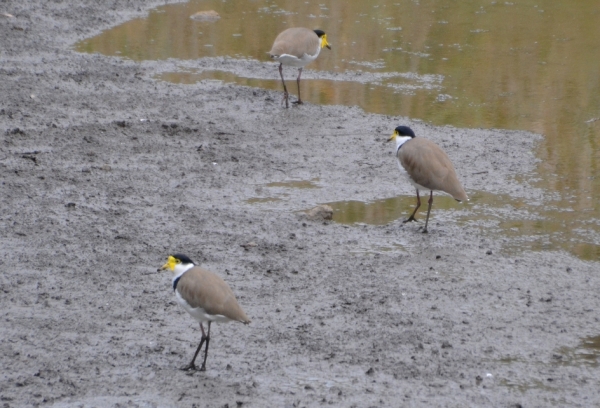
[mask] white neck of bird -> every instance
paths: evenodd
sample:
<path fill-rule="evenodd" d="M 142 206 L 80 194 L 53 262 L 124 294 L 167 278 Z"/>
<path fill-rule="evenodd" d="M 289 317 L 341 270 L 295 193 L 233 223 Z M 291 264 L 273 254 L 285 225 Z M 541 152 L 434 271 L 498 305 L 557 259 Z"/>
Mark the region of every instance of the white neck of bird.
<path fill-rule="evenodd" d="M 406 142 L 411 139 L 413 139 L 409 136 L 397 136 L 396 139 L 396 152 L 398 152 L 398 149 Z"/>
<path fill-rule="evenodd" d="M 322 48 L 322 38 L 319 38 L 319 43 L 317 48 L 316 53 L 315 55 L 317 56 L 319 55 Z"/>
<path fill-rule="evenodd" d="M 173 271 L 174 274 L 173 279 L 174 280 L 178 278 L 184 273 L 188 270 L 195 266 L 191 263 L 185 264 L 181 263 L 176 265 Z"/>

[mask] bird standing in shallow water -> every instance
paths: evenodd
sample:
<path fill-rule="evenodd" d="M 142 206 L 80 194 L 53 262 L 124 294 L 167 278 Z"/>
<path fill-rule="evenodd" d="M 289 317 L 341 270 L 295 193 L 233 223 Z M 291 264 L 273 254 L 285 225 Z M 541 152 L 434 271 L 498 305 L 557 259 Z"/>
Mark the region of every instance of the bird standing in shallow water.
<path fill-rule="evenodd" d="M 182 370 L 196 370 L 195 360 L 203 345 L 206 341 L 204 359 L 200 371 L 206 371 L 206 362 L 210 337 L 210 329 L 212 321 L 221 322 L 236 321 L 246 324 L 251 322 L 239 305 L 230 287 L 217 275 L 194 264 L 192 260 L 183 254 L 169 255 L 167 262 L 159 270 L 169 269 L 174 272 L 173 281 L 173 288 L 177 301 L 181 307 L 200 323 L 202 335 L 200 343 L 190 363 L 182 368 Z M 208 332 L 204 331 L 203 322 L 208 322 Z"/>
<path fill-rule="evenodd" d="M 412 130 L 406 126 L 398 126 L 388 141 L 396 140 L 396 154 L 401 172 L 406 176 L 412 185 L 416 188 L 417 205 L 411 216 L 403 222 L 416 221 L 415 214 L 420 206 L 420 190 L 430 192 L 429 204 L 426 221 L 423 233 L 428 233 L 427 229 L 433 198 L 433 191 L 441 191 L 450 195 L 458 201 L 468 200 L 466 193 L 457 176 L 454 167 L 446 153 L 436 144 L 424 138 L 417 138 Z"/>
<path fill-rule="evenodd" d="M 323 47 L 331 48 L 327 41 L 327 37 L 323 30 L 312 30 L 305 28 L 298 27 L 286 29 L 277 36 L 269 53 L 272 59 L 280 62 L 279 71 L 282 81 L 284 89 L 284 100 L 287 109 L 289 107 L 288 100 L 289 95 L 286 86 L 283 75 L 282 66 L 286 65 L 300 68 L 297 79 L 298 91 L 298 100 L 294 103 L 302 104 L 300 93 L 300 79 L 303 67 L 317 58 L 320 52 Z"/>

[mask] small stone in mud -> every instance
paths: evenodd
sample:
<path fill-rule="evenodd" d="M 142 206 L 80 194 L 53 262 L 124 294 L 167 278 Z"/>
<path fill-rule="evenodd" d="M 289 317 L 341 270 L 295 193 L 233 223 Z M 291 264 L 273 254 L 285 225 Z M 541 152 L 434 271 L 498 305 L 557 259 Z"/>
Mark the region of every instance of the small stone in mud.
<path fill-rule="evenodd" d="M 572 272 L 572 268 L 568 267 L 566 268 L 566 272 L 570 272 L 568 273 Z"/>
<path fill-rule="evenodd" d="M 248 248 L 257 247 L 257 244 L 253 241 L 248 243 L 239 245 L 244 248 L 247 251 L 250 249 Z"/>
<path fill-rule="evenodd" d="M 76 206 L 76 204 L 72 202 L 68 202 L 70 203 L 65 204 L 65 207 L 70 208 L 75 208 Z"/>
<path fill-rule="evenodd" d="M 372 367 L 370 368 L 366 371 L 367 376 L 368 375 L 373 375 L 375 371 Z"/>
<path fill-rule="evenodd" d="M 441 255 L 436 255 L 436 259 L 441 259 Z"/>
<path fill-rule="evenodd" d="M 190 18 L 196 21 L 216 21 L 221 18 L 220 17 L 220 16 L 216 11 L 212 10 L 209 10 L 205 11 L 201 11 L 197 12 L 190 16 Z"/>
<path fill-rule="evenodd" d="M 492 253 L 492 250 L 487 250 L 486 253 L 488 255 L 492 255 L 493 251 Z"/>
<path fill-rule="evenodd" d="M 327 205 L 320 205 L 313 208 L 307 212 L 308 219 L 316 221 L 321 220 L 332 220 L 333 216 L 333 210 L 331 206 Z"/>
<path fill-rule="evenodd" d="M 452 348 L 453 346 L 447 341 L 443 341 L 441 345 L 441 348 L 445 349 L 446 348 Z"/>

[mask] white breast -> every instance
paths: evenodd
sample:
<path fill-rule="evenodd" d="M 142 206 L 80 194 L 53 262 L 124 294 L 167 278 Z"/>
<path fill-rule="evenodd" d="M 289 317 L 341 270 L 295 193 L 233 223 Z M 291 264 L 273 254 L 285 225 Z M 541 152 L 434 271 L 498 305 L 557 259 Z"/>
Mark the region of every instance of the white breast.
<path fill-rule="evenodd" d="M 275 58 L 274 59 L 283 64 L 288 66 L 299 67 L 303 67 L 309 63 L 317 59 L 317 58 L 320 53 L 321 48 L 320 44 L 319 44 L 313 55 L 308 55 L 310 54 L 305 53 L 299 58 L 295 56 L 287 54 L 283 54 Z"/>

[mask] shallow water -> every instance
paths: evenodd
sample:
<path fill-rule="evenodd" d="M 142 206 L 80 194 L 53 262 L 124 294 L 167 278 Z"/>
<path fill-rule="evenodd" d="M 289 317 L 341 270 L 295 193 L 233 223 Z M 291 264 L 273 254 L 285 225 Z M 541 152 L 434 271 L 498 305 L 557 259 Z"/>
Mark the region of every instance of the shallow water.
<path fill-rule="evenodd" d="M 303 80 L 303 99 L 314 103 L 358 105 L 368 112 L 407 116 L 440 125 L 531 130 L 546 136 L 536 152 L 541 161 L 536 174 L 522 176 L 549 193 L 553 199 L 522 212 L 511 213 L 499 226 L 508 237 L 530 242 L 538 249 L 565 249 L 585 259 L 600 260 L 600 179 L 597 174 L 600 163 L 600 74 L 600 4 L 594 0 L 544 2 L 529 0 L 517 1 L 384 1 L 370 2 L 329 0 L 311 1 L 258 0 L 250 2 L 235 2 L 231 0 L 208 0 L 165 6 L 152 11 L 147 18 L 133 20 L 77 45 L 79 51 L 116 55 L 137 60 L 175 58 L 183 60 L 220 56 L 268 61 L 267 52 L 278 32 L 293 25 L 325 29 L 332 47 L 306 68 L 327 79 Z M 213 79 L 271 89 L 281 89 L 277 69 L 274 63 L 271 77 L 240 77 L 228 72 L 184 69 L 180 72 L 163 74 L 160 79 L 184 83 Z M 189 17 L 199 10 L 216 10 L 222 18 L 214 22 L 196 22 Z M 285 72 L 294 96 L 296 70 L 287 67 Z M 351 74 L 352 81 L 337 81 L 338 73 Z M 490 208 L 504 206 L 505 199 L 489 203 Z"/>
<path fill-rule="evenodd" d="M 508 195 L 498 195 L 480 191 L 471 191 L 468 203 L 459 203 L 448 196 L 435 194 L 430 221 L 434 224 L 444 211 L 450 211 L 449 215 L 444 214 L 444 218 L 453 217 L 458 224 L 478 227 L 485 233 L 503 239 L 503 250 L 509 252 L 519 251 L 524 249 L 535 250 L 559 249 L 575 253 L 584 260 L 600 260 L 600 246 L 592 243 L 587 243 L 572 237 L 576 234 L 585 235 L 585 230 L 569 231 L 569 226 L 573 214 L 572 210 L 540 204 L 531 203 L 519 198 L 513 198 Z M 408 217 L 412 212 L 416 204 L 416 196 L 398 196 L 370 202 L 346 201 L 328 203 L 334 210 L 333 221 L 345 224 L 365 223 L 375 225 L 383 225 Z M 427 208 L 427 198 L 422 196 L 420 208 L 416 215 L 420 226 L 424 225 Z"/>
<path fill-rule="evenodd" d="M 582 338 L 580 344 L 576 347 L 572 348 L 564 347 L 559 350 L 559 354 L 560 358 L 556 360 L 560 364 L 577 365 L 582 364 L 586 364 L 594 368 L 598 367 L 598 363 L 600 358 L 600 336 L 592 336 L 588 337 Z"/>

